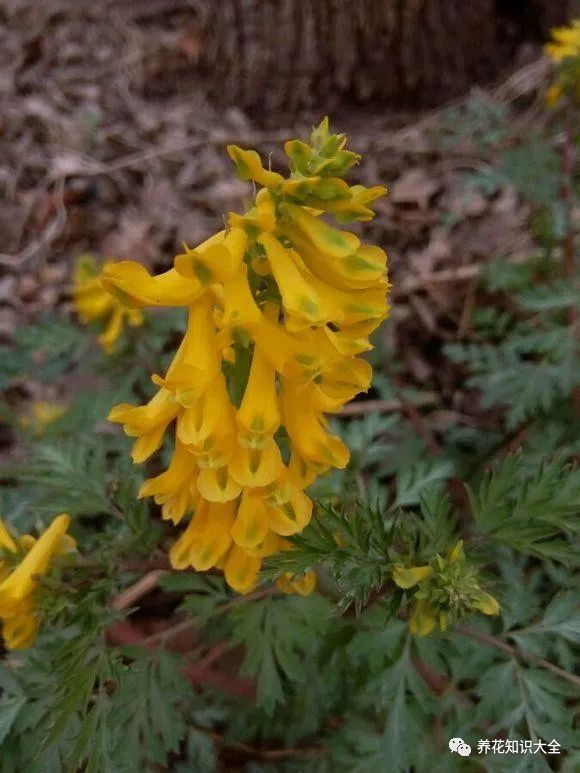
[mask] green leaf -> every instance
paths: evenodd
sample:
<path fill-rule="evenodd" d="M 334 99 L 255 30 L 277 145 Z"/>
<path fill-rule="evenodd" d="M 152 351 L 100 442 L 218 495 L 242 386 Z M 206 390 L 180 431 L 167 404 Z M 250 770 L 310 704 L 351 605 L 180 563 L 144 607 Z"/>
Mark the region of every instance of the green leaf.
<path fill-rule="evenodd" d="M 579 532 L 578 516 L 580 505 L 580 468 L 566 464 L 557 459 L 545 462 L 535 469 L 529 469 L 524 466 L 521 455 L 513 455 L 505 458 L 494 466 L 493 470 L 484 477 L 477 492 L 468 487 L 471 512 L 479 527 L 492 539 L 525 553 L 576 564 L 578 560 L 577 551 L 574 545 L 566 540 L 566 535 Z"/>
<path fill-rule="evenodd" d="M 550 311 L 561 310 L 580 304 L 580 292 L 573 286 L 569 280 L 558 280 L 531 288 L 521 292 L 517 296 L 516 300 L 520 307 L 527 311 L 536 312 L 545 312 Z"/>
<path fill-rule="evenodd" d="M 454 469 L 452 461 L 448 459 L 436 459 L 428 461 L 419 461 L 413 466 L 401 471 L 397 480 L 397 494 L 395 505 L 401 506 L 418 504 L 424 491 L 435 482 L 442 482 L 453 475 Z"/>
<path fill-rule="evenodd" d="M 233 624 L 233 641 L 244 644 L 245 654 L 243 673 L 257 677 L 257 704 L 271 717 L 276 706 L 284 700 L 283 679 L 298 683 L 303 682 L 304 672 L 301 666 L 301 657 L 316 644 L 316 636 L 324 631 L 328 624 L 329 605 L 322 597 L 312 596 L 307 598 L 290 597 L 279 599 L 268 598 L 232 609 L 231 616 Z"/>
<path fill-rule="evenodd" d="M 16 696 L 9 698 L 3 696 L 0 700 L 0 746 L 9 733 L 19 713 L 26 703 L 26 697 Z"/>

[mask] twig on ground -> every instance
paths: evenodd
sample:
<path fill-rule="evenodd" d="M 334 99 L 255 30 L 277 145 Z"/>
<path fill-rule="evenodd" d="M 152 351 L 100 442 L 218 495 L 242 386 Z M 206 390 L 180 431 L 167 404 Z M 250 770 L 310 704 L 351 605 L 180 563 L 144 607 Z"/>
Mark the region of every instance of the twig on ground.
<path fill-rule="evenodd" d="M 395 413 L 404 410 L 404 406 L 401 400 L 385 400 L 375 399 L 355 402 L 344 406 L 340 413 L 341 416 L 358 416 L 376 412 L 383 414 L 388 413 Z M 425 392 L 413 398 L 412 403 L 414 406 L 423 407 L 439 404 L 438 395 L 434 392 Z"/>
<path fill-rule="evenodd" d="M 528 426 L 524 425 L 517 430 L 490 458 L 486 465 L 486 469 L 489 469 L 497 460 L 515 452 L 520 448 L 527 438 L 528 432 Z"/>
<path fill-rule="evenodd" d="M 22 251 L 15 255 L 9 255 L 4 253 L 0 253 L 0 265 L 6 266 L 15 269 L 20 269 L 45 248 L 50 246 L 62 233 L 67 223 L 67 211 L 64 202 L 64 178 L 57 182 L 57 192 L 54 199 L 56 208 L 56 216 L 50 223 L 38 239 L 34 240 L 26 247 Z"/>
<path fill-rule="evenodd" d="M 466 266 L 460 266 L 456 268 L 442 270 L 423 275 L 400 277 L 394 284 L 392 293 L 393 299 L 400 299 L 424 289 L 432 284 L 451 283 L 456 282 L 469 281 L 481 275 L 485 268 L 485 264 L 474 264 Z M 525 262 L 527 256 L 517 256 L 509 261 L 515 264 Z"/>
<path fill-rule="evenodd" d="M 121 611 L 130 607 L 153 590 L 158 584 L 160 579 L 168 574 L 167 570 L 161 570 L 157 569 L 149 572 L 132 585 L 127 588 L 112 600 L 111 607 L 117 611 Z"/>
<path fill-rule="evenodd" d="M 502 651 L 516 659 L 526 660 L 533 664 L 550 671 L 563 679 L 580 688 L 580 676 L 574 674 L 566 671 L 552 662 L 531 653 L 525 652 L 510 644 L 504 640 L 475 629 L 465 627 L 461 627 L 456 630 L 462 634 L 478 641 L 494 647 Z"/>
<path fill-rule="evenodd" d="M 180 622 L 162 631 L 152 635 L 144 639 L 142 643 L 145 646 L 160 643 L 165 643 L 176 636 L 189 630 L 198 624 L 194 617 Z M 253 593 L 238 597 L 217 607 L 214 614 L 221 614 L 236 606 L 264 598 L 273 594 L 277 591 L 277 587 L 273 586 Z"/>
<path fill-rule="evenodd" d="M 434 455 L 440 454 L 442 450 L 441 446 L 427 426 L 422 416 L 415 405 L 406 398 L 403 393 L 404 384 L 398 375 L 392 373 L 388 375 L 397 389 L 403 410 L 415 428 L 417 432 L 424 440 L 427 446 Z"/>
<path fill-rule="evenodd" d="M 279 749 L 260 749 L 241 742 L 235 742 L 225 741 L 224 737 L 219 733 L 200 726 L 195 726 L 195 729 L 211 738 L 217 743 L 225 748 L 230 750 L 240 752 L 248 756 L 266 761 L 290 759 L 294 757 L 309 756 L 319 756 L 324 754 L 325 750 L 319 747 L 299 747 Z"/>

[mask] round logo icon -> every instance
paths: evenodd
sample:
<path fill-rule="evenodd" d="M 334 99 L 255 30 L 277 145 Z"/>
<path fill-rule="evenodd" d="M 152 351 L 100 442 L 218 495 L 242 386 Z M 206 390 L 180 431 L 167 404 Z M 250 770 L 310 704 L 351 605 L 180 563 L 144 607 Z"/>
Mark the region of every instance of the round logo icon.
<path fill-rule="evenodd" d="M 462 738 L 457 737 L 449 740 L 449 748 L 452 753 L 457 753 L 461 756 L 466 757 L 471 754 L 471 749 L 470 745 L 464 742 Z"/>

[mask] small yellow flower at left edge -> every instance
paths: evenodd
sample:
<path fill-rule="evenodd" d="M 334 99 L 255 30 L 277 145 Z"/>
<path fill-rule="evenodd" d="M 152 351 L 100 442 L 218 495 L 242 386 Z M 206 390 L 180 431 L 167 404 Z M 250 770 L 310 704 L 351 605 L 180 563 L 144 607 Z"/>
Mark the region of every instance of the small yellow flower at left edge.
<path fill-rule="evenodd" d="M 97 321 L 102 329 L 98 339 L 105 352 L 109 353 L 113 351 L 126 323 L 131 326 L 136 327 L 143 324 L 144 318 L 142 311 L 136 308 L 128 308 L 114 295 L 106 289 L 101 280 L 102 273 L 110 269 L 116 263 L 111 260 L 106 261 L 101 269 L 93 257 L 89 255 L 84 255 L 79 257 L 76 264 L 73 279 L 73 296 L 75 309 L 83 323 L 87 324 Z"/>
<path fill-rule="evenodd" d="M 18 424 L 22 427 L 29 430 L 34 434 L 38 436 L 42 435 L 46 430 L 48 426 L 52 424 L 62 417 L 67 411 L 67 407 L 63 405 L 46 401 L 34 401 L 30 405 L 27 411 L 18 418 Z"/>
<path fill-rule="evenodd" d="M 66 514 L 57 515 L 43 534 L 37 539 L 28 534 L 14 539 L 0 518 L 0 620 L 2 624 L 2 635 L 8 649 L 21 649 L 31 646 L 35 641 L 38 630 L 38 621 L 34 613 L 35 604 L 34 599 L 39 577 L 44 575 L 48 572 L 52 558 L 75 549 L 77 544 L 67 533 L 70 523 L 70 517 Z M 20 558 L 15 565 L 12 560 Z"/>

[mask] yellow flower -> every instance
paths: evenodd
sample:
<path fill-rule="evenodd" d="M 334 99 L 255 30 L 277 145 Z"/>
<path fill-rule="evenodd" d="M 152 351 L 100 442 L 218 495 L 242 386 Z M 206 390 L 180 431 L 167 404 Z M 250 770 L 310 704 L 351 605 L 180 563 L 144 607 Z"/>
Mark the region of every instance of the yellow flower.
<path fill-rule="evenodd" d="M 409 628 L 412 634 L 420 636 L 424 636 L 432 632 L 437 623 L 437 617 L 431 605 L 425 600 L 421 599 L 416 603 L 414 611 L 409 620 Z"/>
<path fill-rule="evenodd" d="M 165 472 L 144 482 L 139 491 L 139 498 L 153 496 L 156 503 L 162 506 L 162 517 L 176 524 L 180 522 L 186 513 L 191 510 L 199 498 L 196 483 L 198 470 L 195 458 L 180 441 L 176 440 L 175 449 L 171 463 Z"/>
<path fill-rule="evenodd" d="M 179 274 L 175 268 L 157 276 L 152 277 L 145 267 L 138 263 L 130 261 L 122 261 L 117 263 L 107 264 L 103 267 L 102 285 L 110 293 L 117 298 L 128 308 L 139 309 L 145 306 L 186 306 L 190 305 L 205 292 L 205 288 L 197 278 L 191 279 L 186 279 Z"/>
<path fill-rule="evenodd" d="M 223 287 L 223 310 L 219 318 L 220 325 L 224 328 L 244 328 L 253 329 L 261 324 L 262 314 L 253 296 L 249 285 L 247 268 L 243 263 L 237 275 L 225 283 Z"/>
<path fill-rule="evenodd" d="M 320 251 L 338 258 L 343 258 L 357 252 L 361 245 L 358 237 L 354 234 L 336 229 L 329 225 L 323 220 L 315 216 L 305 208 L 290 203 L 284 206 L 284 213 L 288 215 L 291 223 L 295 226 L 303 237 L 308 240 Z"/>
<path fill-rule="evenodd" d="M 223 235 L 222 241 L 208 246 L 203 250 L 199 248 L 191 250 L 184 244 L 185 254 L 177 255 L 174 263 L 176 271 L 182 276 L 189 279 L 197 279 L 202 285 L 206 286 L 219 282 L 224 282 L 234 277 L 239 271 L 247 244 L 247 235 L 242 229 L 232 228 L 227 235 Z"/>
<path fill-rule="evenodd" d="M 291 573 L 287 572 L 277 579 L 276 583 L 277 587 L 285 593 L 296 593 L 302 596 L 307 596 L 312 593 L 316 586 L 316 573 L 311 570 L 304 573 L 302 577 L 295 579 Z"/>
<path fill-rule="evenodd" d="M 292 243 L 307 268 L 320 280 L 337 289 L 344 290 L 354 290 L 372 287 L 385 278 L 387 257 L 383 250 L 372 245 L 360 245 L 357 250 L 342 256 L 337 256 L 317 246 L 294 226 L 288 225 L 283 227 L 283 233 Z"/>
<path fill-rule="evenodd" d="M 293 253 L 286 249 L 277 238 L 268 233 L 263 233 L 258 241 L 264 247 L 275 279 L 282 297 L 283 306 L 289 315 L 302 321 L 302 328 L 313 324 L 330 321 L 332 311 L 323 304 L 312 284 L 300 271 L 293 258 Z"/>
<path fill-rule="evenodd" d="M 344 468 L 348 463 L 350 455 L 349 451 L 345 444 L 337 437 L 328 433 L 325 428 L 325 420 L 315 404 L 316 386 L 310 385 L 300 388 L 285 379 L 282 399 L 284 422 L 296 453 L 308 462 L 313 462 L 330 467 Z"/>
<path fill-rule="evenodd" d="M 231 425 L 231 430 L 228 434 L 234 435 L 233 410 L 229 400 L 225 379 L 221 371 L 208 384 L 204 393 L 181 412 L 177 420 L 177 436 L 182 443 L 193 448 L 202 449 L 207 440 L 224 429 L 224 425 Z"/>
<path fill-rule="evenodd" d="M 378 247 L 361 244 L 359 236 L 326 223 L 325 213 L 342 223 L 373 218 L 372 203 L 386 191 L 381 187 L 350 186 L 341 178 L 360 158 L 345 148 L 346 136 L 331 134 L 326 119 L 312 132 L 310 144 L 295 141 L 286 144 L 291 170 L 289 178 L 265 168 L 257 152 L 229 145 L 228 152 L 240 177 L 262 186 L 244 214 L 230 213 L 226 230 L 176 256 L 172 270 L 153 277 L 141 264 L 126 262 L 106 267 L 102 284 L 131 309 L 149 305 L 185 306 L 189 309 L 187 328 L 166 374 L 151 376 L 159 391 L 146 406 L 117 405 L 109 418 L 124 425 L 125 434 L 136 438 L 132 459 L 141 463 L 158 450 L 173 420 L 175 450 L 168 470 L 144 482 L 139 496 L 154 496 L 164 518 L 177 523 L 191 513 L 190 522 L 171 549 L 170 558 L 174 568 L 222 569 L 230 586 L 243 594 L 255 587 L 262 559 L 288 546 L 284 538 L 302 531 L 312 518 L 313 504 L 305 490 L 320 473 L 347 465 L 350 452 L 340 438 L 328 432 L 326 415 L 340 410 L 344 403 L 369 387 L 372 373 L 369 363 L 354 356 L 371 348 L 368 337 L 387 314 L 386 254 Z M 287 576 L 280 581 L 282 589 L 307 594 L 314 586 L 314 574 L 296 580 Z"/>
<path fill-rule="evenodd" d="M 176 568 L 184 568 L 191 566 L 199 571 L 207 570 L 216 564 L 225 554 L 232 542 L 231 531 L 235 518 L 235 502 L 219 503 L 211 503 L 201 500 L 187 528 L 171 549 L 170 554 L 172 565 Z"/>
<path fill-rule="evenodd" d="M 433 573 L 433 568 L 429 565 L 411 567 L 407 568 L 402 566 L 395 566 L 393 570 L 393 580 L 397 586 L 404 589 L 408 589 L 431 576 Z"/>
<path fill-rule="evenodd" d="M 250 592 L 255 586 L 261 563 L 261 557 L 252 555 L 237 545 L 233 545 L 228 554 L 224 567 L 224 572 L 226 580 L 231 587 L 238 592 L 244 594 Z"/>
<path fill-rule="evenodd" d="M 105 327 L 98 339 L 104 350 L 108 352 L 113 350 L 117 341 L 122 333 L 125 322 L 132 326 L 139 326 L 143 324 L 144 320 L 143 314 L 137 309 L 127 307 L 107 291 L 101 282 L 101 273 L 95 261 L 91 256 L 85 255 L 78 259 L 75 269 L 73 285 L 73 295 L 75 308 L 82 321 L 87 324 L 94 321 L 102 322 Z M 112 261 L 107 261 L 103 267 L 103 272 L 110 271 L 116 264 Z"/>
<path fill-rule="evenodd" d="M 251 549 L 255 548 L 263 542 L 270 528 L 270 521 L 266 505 L 261 497 L 246 490 L 243 494 L 239 505 L 235 521 L 232 528 L 232 538 L 238 547 Z"/>
<path fill-rule="evenodd" d="M 267 486 L 277 478 L 282 468 L 282 460 L 280 450 L 275 440 L 271 439 L 267 444 L 258 448 L 249 448 L 245 446 L 239 445 L 231 459 L 229 466 L 231 474 L 238 483 L 245 488 L 253 489 Z"/>
<path fill-rule="evenodd" d="M 545 96 L 546 103 L 548 107 L 552 108 L 556 106 L 560 100 L 562 96 L 563 92 L 563 87 L 559 84 L 555 83 L 550 86 L 546 91 Z"/>
<path fill-rule="evenodd" d="M 67 411 L 67 407 L 63 405 L 46 401 L 35 401 L 31 403 L 29 413 L 20 417 L 19 422 L 20 426 L 30 429 L 37 435 L 42 435 L 48 426 L 63 416 Z"/>
<path fill-rule="evenodd" d="M 551 31 L 552 37 L 552 41 L 545 45 L 545 51 L 554 62 L 559 63 L 568 58 L 580 56 L 580 19 L 576 19 L 567 27 L 556 28 Z"/>
<path fill-rule="evenodd" d="M 0 519 L 0 550 L 8 551 L 12 553 L 17 553 L 18 549 L 17 545 L 12 536 L 6 527 L 2 519 Z M 0 563 L 0 571 L 3 571 L 3 565 L 4 564 Z"/>
<path fill-rule="evenodd" d="M 190 308 L 186 333 L 174 360 L 164 378 L 155 377 L 155 383 L 171 391 L 178 403 L 184 407 L 192 406 L 207 389 L 210 383 L 216 379 L 219 373 L 222 353 L 218 339 L 214 320 L 211 296 L 207 294 Z"/>
<path fill-rule="evenodd" d="M 267 444 L 280 425 L 280 416 L 279 401 L 276 386 L 276 370 L 262 351 L 256 345 L 254 352 L 248 379 L 242 402 L 236 417 L 241 432 L 240 443 L 251 447 L 260 448 Z"/>
<path fill-rule="evenodd" d="M 12 554 L 25 553 L 18 564 L 11 569 L 0 559 L 0 619 L 2 623 L 2 632 L 6 645 L 10 649 L 18 649 L 30 646 L 35 640 L 38 629 L 38 622 L 34 615 L 34 596 L 38 583 L 37 578 L 47 573 L 52 557 L 75 548 L 75 541 L 66 534 L 71 521 L 68 515 L 62 514 L 55 517 L 48 529 L 37 540 L 26 534 L 16 542 L 0 519 L 0 548 Z"/>
<path fill-rule="evenodd" d="M 554 107 L 559 104 L 562 98 L 567 95 L 571 96 L 576 103 L 580 102 L 580 19 L 576 19 L 567 27 L 552 29 L 552 40 L 545 47 L 545 51 L 554 64 L 554 80 L 546 91 L 545 98 L 548 107 Z"/>
<path fill-rule="evenodd" d="M 307 526 L 311 519 L 313 508 L 312 500 L 302 491 L 289 486 L 289 492 L 284 501 L 266 500 L 268 521 L 271 531 L 281 536 L 290 536 L 300 532 Z"/>
<path fill-rule="evenodd" d="M 484 591 L 478 590 L 473 594 L 472 601 L 473 607 L 478 610 L 487 615 L 494 616 L 499 614 L 500 608 L 498 601 L 490 594 Z"/>
<path fill-rule="evenodd" d="M 409 619 L 409 626 L 411 633 L 421 636 L 427 635 L 438 626 L 443 632 L 450 622 L 476 610 L 488 615 L 498 615 L 500 608 L 497 600 L 487 592 L 481 589 L 476 571 L 467 564 L 462 540 L 459 540 L 448 552 L 445 558 L 437 554 L 430 564 L 405 568 L 402 564 L 394 565 L 392 576 L 396 585 L 405 590 L 419 586 L 413 597 L 412 612 Z"/>
<path fill-rule="evenodd" d="M 124 424 L 125 435 L 138 438 L 133 446 L 132 457 L 134 462 L 139 463 L 144 461 L 157 451 L 163 440 L 163 436 L 168 425 L 180 413 L 180 407 L 167 389 L 160 389 L 152 399 L 144 406 L 135 407 L 128 404 L 120 404 L 111 410 L 108 417 L 110 421 Z"/>
<path fill-rule="evenodd" d="M 250 237 L 254 238 L 263 233 L 269 232 L 275 229 L 277 224 L 275 203 L 268 190 L 264 188 L 256 195 L 256 205 L 249 210 L 246 214 L 242 216 L 235 213 L 230 213 L 229 220 L 229 225 L 233 228 L 242 228 Z"/>
<path fill-rule="evenodd" d="M 229 502 L 238 498 L 242 491 L 242 484 L 235 479 L 231 471 L 231 465 L 224 464 L 218 467 L 211 466 L 206 467 L 200 471 L 197 481 L 197 487 L 202 497 L 209 502 L 217 502 L 222 503 Z"/>
<path fill-rule="evenodd" d="M 258 153 L 253 150 L 244 150 L 235 145 L 227 145 L 227 152 L 234 163 L 238 174 L 243 180 L 253 180 L 259 184 L 267 187 L 281 183 L 284 178 L 279 174 L 264 169 Z"/>

